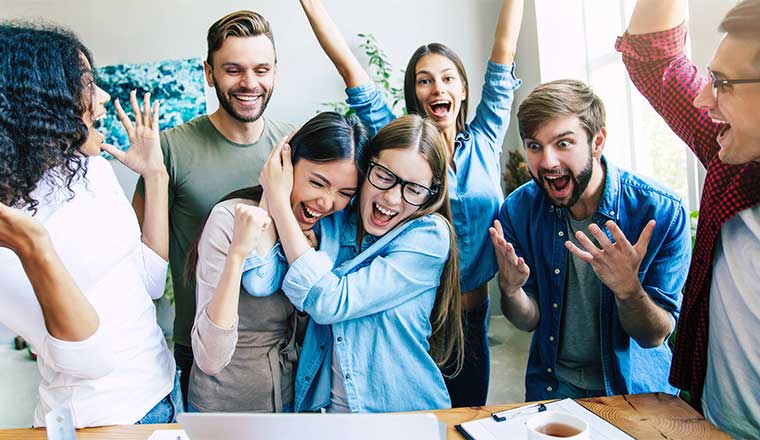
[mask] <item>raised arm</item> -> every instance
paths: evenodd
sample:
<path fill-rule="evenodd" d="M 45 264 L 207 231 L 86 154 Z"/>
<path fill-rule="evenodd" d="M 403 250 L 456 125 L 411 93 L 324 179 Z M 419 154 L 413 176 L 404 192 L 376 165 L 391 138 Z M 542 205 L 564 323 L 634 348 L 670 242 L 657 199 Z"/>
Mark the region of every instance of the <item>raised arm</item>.
<path fill-rule="evenodd" d="M 639 0 L 636 5 L 628 27 L 629 34 L 642 34 L 662 31 L 676 27 L 685 20 L 685 0 Z"/>
<path fill-rule="evenodd" d="M 340 74 L 349 89 L 371 81 L 368 74 L 351 51 L 345 39 L 336 25 L 332 20 L 320 0 L 300 0 L 301 6 L 306 14 L 313 31 L 320 45 Z"/>
<path fill-rule="evenodd" d="M 522 21 L 524 0 L 503 0 L 497 24 L 491 56 L 490 60 L 499 64 L 509 65 L 513 62 Z"/>
<path fill-rule="evenodd" d="M 142 229 L 142 242 L 166 261 L 168 258 L 168 175 L 164 163 L 159 138 L 159 103 L 155 102 L 151 109 L 150 94 L 144 94 L 142 110 L 137 102 L 136 91 L 131 91 L 130 100 L 135 117 L 134 124 L 127 116 L 117 99 L 114 104 L 118 115 L 127 132 L 130 142 L 130 149 L 123 152 L 112 146 L 104 145 L 104 149 L 129 168 L 140 175 L 144 182 L 144 193 L 143 197 L 133 199 L 133 205 Z"/>

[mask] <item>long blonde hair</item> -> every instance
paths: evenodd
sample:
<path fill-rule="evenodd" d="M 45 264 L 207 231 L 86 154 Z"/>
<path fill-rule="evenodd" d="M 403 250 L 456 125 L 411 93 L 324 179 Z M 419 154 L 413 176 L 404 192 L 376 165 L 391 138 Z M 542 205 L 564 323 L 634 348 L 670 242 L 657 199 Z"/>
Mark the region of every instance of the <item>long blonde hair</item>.
<path fill-rule="evenodd" d="M 447 155 L 446 143 L 441 133 L 431 120 L 412 114 L 398 118 L 381 129 L 369 143 L 368 154 L 359 166 L 366 173 L 370 159 L 376 158 L 382 150 L 404 148 L 416 148 L 427 161 L 431 168 L 433 176 L 432 186 L 436 191 L 435 195 L 405 221 L 431 214 L 437 215 L 445 221 L 450 233 L 450 251 L 441 276 L 433 309 L 430 318 L 432 332 L 429 340 L 431 356 L 442 370 L 451 374 L 446 377 L 454 377 L 460 372 L 464 359 L 464 342 L 462 310 L 458 261 L 458 251 L 455 232 L 452 225 L 450 205 L 447 186 Z M 361 226 L 358 234 L 364 234 Z"/>

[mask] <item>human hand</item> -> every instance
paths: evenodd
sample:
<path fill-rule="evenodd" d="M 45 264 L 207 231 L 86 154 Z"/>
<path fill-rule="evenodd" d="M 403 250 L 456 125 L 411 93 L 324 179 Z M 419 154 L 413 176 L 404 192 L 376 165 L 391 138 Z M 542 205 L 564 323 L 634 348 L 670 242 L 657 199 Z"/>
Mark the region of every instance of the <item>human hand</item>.
<path fill-rule="evenodd" d="M 281 139 L 277 145 L 270 154 L 260 176 L 260 183 L 265 193 L 269 209 L 281 207 L 290 207 L 290 197 L 293 187 L 293 168 L 290 147 L 288 143 L 290 135 Z"/>
<path fill-rule="evenodd" d="M 30 215 L 18 209 L 10 207 L 0 202 L 0 247 L 8 248 L 14 252 L 20 257 L 27 255 L 43 243 L 49 243 L 49 237 L 46 229 L 35 219 Z"/>
<path fill-rule="evenodd" d="M 160 147 L 159 128 L 159 110 L 160 102 L 156 100 L 151 109 L 150 98 L 150 93 L 146 93 L 143 98 L 143 107 L 141 111 L 136 97 L 136 93 L 134 89 L 130 94 L 130 101 L 135 118 L 134 125 L 130 120 L 128 116 L 123 109 L 118 98 L 113 102 L 118 116 L 127 133 L 130 143 L 130 149 L 122 151 L 111 145 L 104 144 L 103 149 L 112 155 L 126 166 L 135 172 L 145 177 L 152 174 L 167 172 L 163 160 L 163 155 Z"/>
<path fill-rule="evenodd" d="M 235 205 L 233 233 L 228 255 L 235 255 L 245 257 L 255 249 L 263 232 L 270 225 L 271 220 L 267 212 L 261 208 L 243 203 Z"/>
<path fill-rule="evenodd" d="M 505 240 L 503 230 L 499 220 L 494 220 L 494 226 L 489 228 L 489 232 L 496 254 L 499 271 L 499 284 L 500 288 L 504 294 L 508 294 L 513 293 L 522 287 L 527 281 L 530 274 L 530 270 L 523 258 L 516 255 L 513 245 Z"/>
<path fill-rule="evenodd" d="M 638 275 L 640 265 L 646 252 L 656 224 L 655 220 L 650 220 L 643 229 L 636 244 L 632 245 L 625 236 L 622 231 L 613 221 L 609 220 L 605 224 L 613 236 L 615 243 L 611 242 L 605 233 L 594 223 L 587 228 L 602 248 L 598 248 L 581 230 L 576 232 L 576 237 L 585 250 L 581 250 L 570 241 L 566 241 L 565 245 L 569 251 L 591 265 L 595 273 L 604 284 L 612 290 L 618 300 L 624 301 L 642 290 Z"/>

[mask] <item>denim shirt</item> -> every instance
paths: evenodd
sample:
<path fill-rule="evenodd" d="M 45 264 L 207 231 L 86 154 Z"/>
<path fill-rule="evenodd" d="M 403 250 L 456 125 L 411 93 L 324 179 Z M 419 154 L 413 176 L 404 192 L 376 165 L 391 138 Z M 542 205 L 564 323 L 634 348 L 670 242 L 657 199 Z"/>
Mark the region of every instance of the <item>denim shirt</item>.
<path fill-rule="evenodd" d="M 359 250 L 356 241 L 356 214 L 342 211 L 320 220 L 318 225 L 319 251 L 312 249 L 293 262 L 282 282 L 282 288 L 296 308 L 310 314 L 296 377 L 294 411 L 313 411 L 330 406 L 332 350 L 336 352 L 344 378 L 347 402 L 352 412 L 383 412 L 449 408 L 451 404 L 442 374 L 429 354 L 430 318 L 442 272 L 450 250 L 450 232 L 444 221 L 436 215 L 430 215 L 404 223 L 381 237 L 366 235 Z M 277 267 L 286 264 L 278 250 L 277 265 L 251 254 L 249 269 L 244 275 L 244 287 L 263 293 L 277 289 Z"/>
<path fill-rule="evenodd" d="M 456 135 L 453 161 L 454 167 L 448 166 L 448 184 L 453 223 L 458 247 L 461 288 L 463 292 L 473 290 L 490 280 L 498 269 L 488 230 L 497 214 L 502 199 L 500 159 L 504 137 L 508 127 L 514 92 L 522 83 L 514 74 L 514 63 L 508 66 L 488 61 L 481 99 L 472 122 Z M 347 90 L 347 102 L 373 135 L 395 118 L 376 85 L 371 82 Z"/>
<path fill-rule="evenodd" d="M 526 401 L 549 399 L 558 384 L 555 368 L 558 352 L 568 256 L 564 243 L 567 239 L 567 223 L 562 210 L 554 206 L 536 182 L 532 181 L 513 191 L 500 208 L 499 219 L 503 226 L 505 239 L 514 245 L 517 255 L 524 258 L 530 269 L 530 277 L 522 289 L 536 300 L 541 314 L 532 339 L 526 375 Z M 646 253 L 639 268 L 639 279 L 644 289 L 655 303 L 678 319 L 682 298 L 682 290 L 687 272 L 691 253 L 688 216 L 679 197 L 652 182 L 615 167 L 602 158 L 606 171 L 604 192 L 592 220 L 613 240 L 604 223 L 611 219 L 618 225 L 630 242 L 635 243 L 647 222 L 654 218 L 656 225 Z M 658 392 L 677 393 L 668 382 L 672 354 L 666 342 L 655 348 L 644 349 L 625 332 L 620 322 L 613 292 L 603 285 L 600 307 L 600 331 L 603 378 L 607 394 Z"/>

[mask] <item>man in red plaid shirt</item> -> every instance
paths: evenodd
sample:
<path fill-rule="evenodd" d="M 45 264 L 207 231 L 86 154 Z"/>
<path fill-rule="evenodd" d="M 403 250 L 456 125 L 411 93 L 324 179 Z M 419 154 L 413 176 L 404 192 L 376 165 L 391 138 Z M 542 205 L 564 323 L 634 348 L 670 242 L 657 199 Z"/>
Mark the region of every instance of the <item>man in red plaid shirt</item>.
<path fill-rule="evenodd" d="M 695 247 L 686 286 L 670 379 L 673 385 L 691 392 L 693 405 L 702 410 L 710 421 L 736 438 L 754 438 L 760 431 L 760 286 L 760 0 L 743 0 L 728 13 L 719 27 L 726 34 L 718 47 L 705 77 L 684 54 L 686 32 L 684 0 L 639 0 L 627 32 L 616 43 L 634 84 L 675 132 L 687 143 L 707 170 L 702 199 Z"/>

